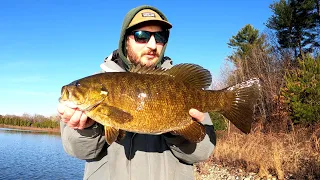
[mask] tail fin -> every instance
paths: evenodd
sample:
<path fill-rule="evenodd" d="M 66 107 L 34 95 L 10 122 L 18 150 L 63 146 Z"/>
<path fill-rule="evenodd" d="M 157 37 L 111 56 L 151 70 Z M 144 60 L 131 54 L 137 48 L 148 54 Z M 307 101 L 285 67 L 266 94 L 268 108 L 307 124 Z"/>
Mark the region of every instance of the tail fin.
<path fill-rule="evenodd" d="M 251 129 L 251 125 L 253 121 L 253 117 L 254 106 L 256 103 L 260 93 L 261 88 L 259 79 L 251 79 L 249 80 L 228 88 L 226 88 L 226 90 L 229 95 L 228 96 L 231 94 L 232 100 L 231 98 L 231 103 L 227 103 L 231 106 L 225 108 L 221 113 L 229 120 L 239 129 L 243 132 L 249 134 Z"/>

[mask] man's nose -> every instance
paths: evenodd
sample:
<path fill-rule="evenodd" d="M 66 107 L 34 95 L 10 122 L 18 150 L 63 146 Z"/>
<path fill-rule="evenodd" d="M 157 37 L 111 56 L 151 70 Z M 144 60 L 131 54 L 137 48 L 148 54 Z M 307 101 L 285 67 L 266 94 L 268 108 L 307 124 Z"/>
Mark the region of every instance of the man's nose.
<path fill-rule="evenodd" d="M 149 40 L 147 44 L 147 47 L 151 49 L 156 49 L 156 41 L 154 35 L 152 35 Z"/>

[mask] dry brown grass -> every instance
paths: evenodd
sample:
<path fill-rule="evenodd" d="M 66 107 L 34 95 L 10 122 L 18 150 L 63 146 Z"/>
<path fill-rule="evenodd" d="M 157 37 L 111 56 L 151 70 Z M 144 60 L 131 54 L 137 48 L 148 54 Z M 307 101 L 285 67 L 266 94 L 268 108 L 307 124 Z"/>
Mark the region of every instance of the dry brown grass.
<path fill-rule="evenodd" d="M 225 133 L 218 137 L 217 144 L 214 154 L 208 163 L 220 163 L 224 165 L 242 168 L 247 171 L 258 172 L 260 177 L 266 177 L 271 174 L 276 175 L 280 179 L 284 179 L 290 175 L 296 179 L 320 179 L 320 126 L 317 127 L 309 128 L 301 128 L 297 129 L 293 132 L 287 133 L 269 133 L 267 134 L 259 132 L 254 132 L 248 135 L 237 133 L 225 134 Z"/>

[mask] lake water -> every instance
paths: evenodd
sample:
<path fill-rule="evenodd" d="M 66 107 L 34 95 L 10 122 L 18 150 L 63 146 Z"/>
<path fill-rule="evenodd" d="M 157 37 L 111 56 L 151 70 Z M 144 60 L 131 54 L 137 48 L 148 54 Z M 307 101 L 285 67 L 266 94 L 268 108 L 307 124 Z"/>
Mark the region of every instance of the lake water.
<path fill-rule="evenodd" d="M 55 134 L 37 133 L 33 133 L 30 131 L 0 128 L 0 180 L 30 179 L 60 179 L 58 180 L 67 179 L 73 179 L 71 180 L 83 179 L 84 161 L 72 157 L 66 154 L 62 146 L 60 136 Z"/>

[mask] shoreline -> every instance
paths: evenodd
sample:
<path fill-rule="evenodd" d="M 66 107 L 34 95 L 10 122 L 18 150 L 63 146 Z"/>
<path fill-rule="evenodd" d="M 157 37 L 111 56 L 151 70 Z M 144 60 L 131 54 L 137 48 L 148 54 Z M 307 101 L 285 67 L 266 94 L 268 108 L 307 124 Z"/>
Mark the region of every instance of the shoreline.
<path fill-rule="evenodd" d="M 60 129 L 58 128 L 52 129 L 54 128 L 38 128 L 34 127 L 18 126 L 10 125 L 0 124 L 0 128 L 9 128 L 13 129 L 26 130 L 30 130 L 31 132 L 38 133 L 45 133 L 56 134 L 60 134 Z"/>

